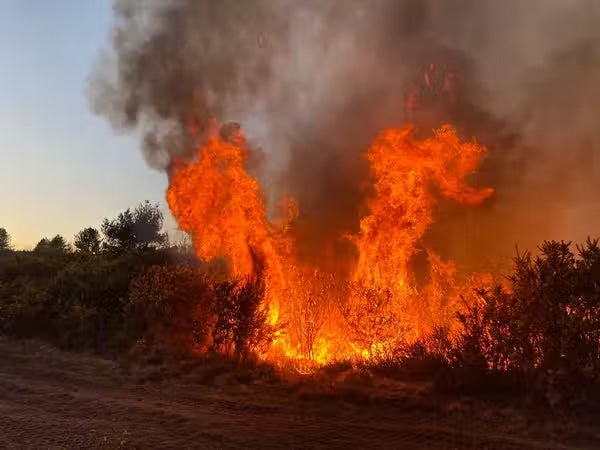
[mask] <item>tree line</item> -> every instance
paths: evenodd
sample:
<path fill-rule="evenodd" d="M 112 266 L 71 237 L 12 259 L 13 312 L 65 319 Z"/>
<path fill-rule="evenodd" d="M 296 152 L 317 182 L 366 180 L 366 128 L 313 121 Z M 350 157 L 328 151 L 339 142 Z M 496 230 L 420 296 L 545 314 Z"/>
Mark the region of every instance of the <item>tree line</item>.
<path fill-rule="evenodd" d="M 129 208 L 113 219 L 105 218 L 101 225 L 101 231 L 92 227 L 86 227 L 74 236 L 73 246 L 75 251 L 92 255 L 101 252 L 107 252 L 115 254 L 122 254 L 136 250 L 141 251 L 151 248 L 158 248 L 168 244 L 167 234 L 163 231 L 164 217 L 157 204 L 152 204 L 147 200 L 133 209 Z M 71 251 L 71 247 L 65 238 L 59 234 L 51 238 L 44 237 L 35 245 L 33 252 L 39 252 L 62 253 Z M 11 237 L 5 228 L 0 228 L 0 251 L 7 251 L 12 250 Z"/>

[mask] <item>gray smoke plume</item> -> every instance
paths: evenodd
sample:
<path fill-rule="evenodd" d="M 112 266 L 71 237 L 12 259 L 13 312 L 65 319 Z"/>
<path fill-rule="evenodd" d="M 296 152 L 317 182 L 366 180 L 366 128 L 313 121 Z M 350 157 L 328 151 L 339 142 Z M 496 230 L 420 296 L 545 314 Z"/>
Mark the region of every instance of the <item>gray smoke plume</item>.
<path fill-rule="evenodd" d="M 490 154 L 475 182 L 496 187 L 496 197 L 482 208 L 468 210 L 441 204 L 438 223 L 427 238 L 443 252 L 470 263 L 489 254 L 512 254 L 515 242 L 528 248 L 545 238 L 569 238 L 598 232 L 598 201 L 594 193 L 598 177 L 600 140 L 594 126 L 600 111 L 600 3 L 596 0 L 366 0 L 295 1 L 289 0 L 116 0 L 112 46 L 100 56 L 91 76 L 91 98 L 94 111 L 107 117 L 115 127 L 141 133 L 145 157 L 152 167 L 166 169 L 174 156 L 186 158 L 194 151 L 188 129 L 191 125 L 202 131 L 211 115 L 221 122 L 239 121 L 253 146 L 265 154 L 260 167 L 254 167 L 270 199 L 287 192 L 298 199 L 302 213 L 298 226 L 302 250 L 308 258 L 344 251 L 340 235 L 356 230 L 365 204 L 367 168 L 361 156 L 380 129 L 413 120 L 424 132 L 446 120 L 454 124 L 465 139 L 473 137 L 490 147 Z M 433 62 L 457 74 L 456 100 L 450 108 L 443 101 L 422 105 L 416 115 L 407 112 L 406 97 L 412 86 L 422 83 L 423 69 Z M 341 248 L 323 248 L 339 241 Z"/>

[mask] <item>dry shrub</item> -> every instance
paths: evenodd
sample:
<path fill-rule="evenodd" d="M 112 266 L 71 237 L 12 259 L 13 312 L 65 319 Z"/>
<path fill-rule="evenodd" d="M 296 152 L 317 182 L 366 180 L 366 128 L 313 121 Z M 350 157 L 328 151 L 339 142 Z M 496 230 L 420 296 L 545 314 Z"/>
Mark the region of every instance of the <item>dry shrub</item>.
<path fill-rule="evenodd" d="M 405 320 L 405 307 L 394 295 L 389 289 L 368 286 L 358 283 L 351 283 L 349 301 L 341 306 L 341 312 L 346 324 L 350 340 L 359 352 L 370 359 L 384 359 L 395 353 L 400 345 L 405 341 L 405 337 L 410 328 Z"/>
<path fill-rule="evenodd" d="M 581 394 L 586 383 L 598 383 L 600 371 L 600 248 L 597 241 L 589 240 L 574 252 L 568 242 L 544 242 L 537 257 L 527 253 L 517 255 L 508 288 L 499 287 L 479 291 L 480 301 L 458 316 L 463 329 L 457 343 L 455 364 L 462 369 L 502 376 L 511 380 L 511 385 L 522 385 L 545 392 L 549 403 L 555 403 L 556 388 L 569 397 L 575 396 L 568 392 L 574 385 Z"/>
<path fill-rule="evenodd" d="M 264 284 L 261 280 L 249 279 L 211 283 L 201 270 L 183 266 L 154 266 L 133 280 L 130 287 L 130 315 L 136 336 L 142 336 L 146 346 L 163 347 L 179 351 L 183 349 L 200 351 L 211 350 L 243 360 L 265 351 L 274 338 L 275 328 L 267 323 L 267 312 L 263 305 L 264 291 Z"/>
<path fill-rule="evenodd" d="M 130 317 L 138 331 L 151 343 L 172 348 L 187 349 L 206 347 L 210 344 L 210 332 L 213 321 L 214 294 L 207 280 L 199 275 L 198 270 L 187 266 L 154 266 L 132 280 L 130 287 Z"/>
<path fill-rule="evenodd" d="M 287 294 L 289 310 L 288 317 L 288 322 L 293 342 L 298 344 L 301 354 L 310 360 L 315 358 L 315 345 L 330 317 L 334 303 L 333 298 L 340 293 L 340 288 L 333 275 L 315 270 L 310 272 L 294 269 L 294 280 Z"/>
<path fill-rule="evenodd" d="M 263 304 L 264 294 L 264 282 L 260 279 L 247 278 L 218 283 L 214 288 L 214 313 L 216 317 L 216 321 L 212 330 L 213 349 L 229 355 L 233 355 L 239 360 L 246 360 L 249 356 L 264 353 L 275 338 L 276 328 L 267 322 L 268 314 Z"/>

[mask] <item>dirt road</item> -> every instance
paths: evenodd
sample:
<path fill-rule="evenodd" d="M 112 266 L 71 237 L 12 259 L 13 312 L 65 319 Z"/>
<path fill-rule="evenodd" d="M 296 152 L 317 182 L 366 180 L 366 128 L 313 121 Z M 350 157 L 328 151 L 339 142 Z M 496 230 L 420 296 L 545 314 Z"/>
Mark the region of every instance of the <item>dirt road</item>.
<path fill-rule="evenodd" d="M 494 448 L 594 448 L 594 430 L 585 428 L 568 433 L 548 424 L 533 423 L 522 417 L 509 419 L 483 410 L 475 413 L 450 404 L 442 413 L 405 406 L 401 400 L 381 402 L 308 395 L 282 383 L 246 383 L 214 380 L 210 383 L 200 383 L 193 373 L 160 380 L 120 367 L 111 361 L 89 356 L 66 353 L 38 343 L 17 343 L 0 340 L 0 448 L 253 448 Z"/>

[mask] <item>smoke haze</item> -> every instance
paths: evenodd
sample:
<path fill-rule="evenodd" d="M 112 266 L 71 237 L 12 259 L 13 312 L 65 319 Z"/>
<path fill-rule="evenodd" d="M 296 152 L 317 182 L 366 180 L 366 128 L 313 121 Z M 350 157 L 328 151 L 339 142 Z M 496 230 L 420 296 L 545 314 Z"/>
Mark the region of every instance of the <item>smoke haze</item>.
<path fill-rule="evenodd" d="M 488 256 L 511 256 L 515 245 L 532 248 L 543 238 L 577 239 L 598 233 L 598 183 L 600 138 L 594 127 L 600 114 L 600 3 L 596 0 L 454 0 L 333 0 L 327 1 L 255 0 L 251 1 L 223 0 L 116 0 L 111 46 L 100 55 L 91 75 L 90 96 L 94 111 L 106 117 L 115 128 L 140 133 L 145 158 L 152 167 L 166 169 L 174 156 L 190 157 L 194 151 L 188 125 L 204 130 L 211 115 L 220 122 L 239 121 L 256 152 L 263 154 L 253 168 L 271 201 L 286 193 L 298 199 L 301 213 L 297 231 L 305 258 L 323 258 L 326 253 L 344 251 L 341 234 L 356 231 L 364 206 L 368 169 L 361 155 L 383 127 L 400 125 L 410 119 L 423 131 L 449 120 L 464 138 L 474 137 L 491 149 L 476 182 L 496 188 L 495 198 L 480 208 L 467 211 L 453 205 L 440 205 L 438 222 L 426 238 L 443 253 L 452 255 L 464 264 L 480 263 Z M 423 78 L 423 68 L 432 63 L 445 65 L 458 74 L 456 106 L 424 105 L 415 117 L 406 111 L 406 92 Z"/>

